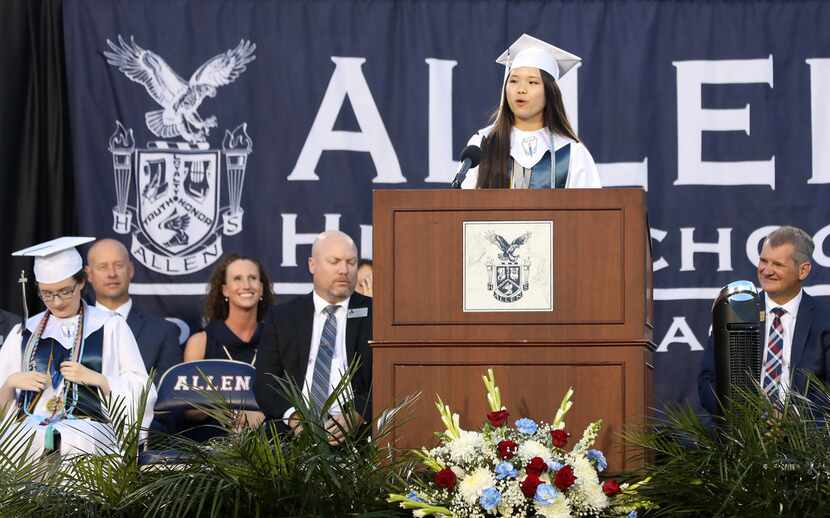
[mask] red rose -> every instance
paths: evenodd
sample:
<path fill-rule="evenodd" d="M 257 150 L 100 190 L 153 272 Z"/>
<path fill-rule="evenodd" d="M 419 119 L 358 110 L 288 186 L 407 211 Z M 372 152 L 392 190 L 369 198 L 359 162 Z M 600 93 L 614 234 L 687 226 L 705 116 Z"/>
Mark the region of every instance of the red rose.
<path fill-rule="evenodd" d="M 439 487 L 445 488 L 451 491 L 455 486 L 457 482 L 457 478 L 454 472 L 449 468 L 445 468 L 435 474 L 434 479 L 435 484 Z"/>
<path fill-rule="evenodd" d="M 542 458 L 538 457 L 534 457 L 527 465 L 525 469 L 528 475 L 534 475 L 538 477 L 543 473 L 547 471 L 548 467 Z"/>
<path fill-rule="evenodd" d="M 608 480 L 603 483 L 602 489 L 604 493 L 608 496 L 612 496 L 617 494 L 621 492 L 620 484 L 614 480 Z"/>
<path fill-rule="evenodd" d="M 530 498 L 534 496 L 536 492 L 537 487 L 542 483 L 538 476 L 530 474 L 520 483 L 522 492 L 526 497 Z"/>
<path fill-rule="evenodd" d="M 518 444 L 511 440 L 501 440 L 497 445 L 498 454 L 501 459 L 508 460 L 514 457 L 518 448 Z"/>
<path fill-rule="evenodd" d="M 563 429 L 551 431 L 552 442 L 554 447 L 560 448 L 564 448 L 566 445 L 570 434 Z"/>
<path fill-rule="evenodd" d="M 489 412 L 486 416 L 489 422 L 495 427 L 499 427 L 504 426 L 508 419 L 509 415 L 508 410 L 498 410 L 500 411 Z"/>
<path fill-rule="evenodd" d="M 555 486 L 563 492 L 574 484 L 576 478 L 571 467 L 566 465 L 558 470 L 556 473 L 554 482 Z"/>

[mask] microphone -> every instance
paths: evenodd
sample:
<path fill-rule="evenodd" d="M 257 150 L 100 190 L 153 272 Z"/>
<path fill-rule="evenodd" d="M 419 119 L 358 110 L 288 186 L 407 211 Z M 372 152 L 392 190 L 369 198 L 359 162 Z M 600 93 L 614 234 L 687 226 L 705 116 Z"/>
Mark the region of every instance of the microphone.
<path fill-rule="evenodd" d="M 450 186 L 451 189 L 459 189 L 466 176 L 469 169 L 478 166 L 481 159 L 482 151 L 479 146 L 469 145 L 464 148 L 461 153 L 461 163 L 457 173 L 453 181 Z"/>

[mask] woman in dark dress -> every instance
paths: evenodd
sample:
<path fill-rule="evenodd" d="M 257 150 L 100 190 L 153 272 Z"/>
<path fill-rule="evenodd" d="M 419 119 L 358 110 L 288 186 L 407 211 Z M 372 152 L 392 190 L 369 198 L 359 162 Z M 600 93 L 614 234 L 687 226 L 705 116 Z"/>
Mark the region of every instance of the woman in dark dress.
<path fill-rule="evenodd" d="M 223 259 L 211 274 L 204 312 L 204 318 L 207 323 L 202 331 L 197 332 L 188 339 L 184 352 L 184 361 L 192 361 L 207 359 L 225 359 L 245 362 L 255 366 L 262 323 L 268 308 L 274 301 L 270 279 L 258 260 L 235 254 L 228 254 Z M 239 426 L 257 427 L 263 421 L 264 415 L 260 412 L 245 411 L 240 416 Z M 188 412 L 189 417 L 193 418 L 192 412 Z"/>

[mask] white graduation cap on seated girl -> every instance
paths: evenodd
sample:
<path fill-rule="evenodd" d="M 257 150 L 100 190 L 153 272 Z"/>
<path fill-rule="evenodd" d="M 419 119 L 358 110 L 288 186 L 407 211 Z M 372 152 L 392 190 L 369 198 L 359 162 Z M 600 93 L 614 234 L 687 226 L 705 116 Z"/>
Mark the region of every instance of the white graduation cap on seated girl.
<path fill-rule="evenodd" d="M 37 282 L 49 284 L 60 282 L 74 275 L 83 268 L 83 260 L 76 247 L 93 241 L 96 238 L 88 237 L 61 237 L 14 252 L 12 256 L 27 256 L 34 257 L 34 274 Z"/>
<path fill-rule="evenodd" d="M 53 314 L 49 308 L 28 319 L 25 328 L 31 333 L 27 339 L 24 332 L 10 334 L 0 350 L 0 379 L 8 379 L 13 373 L 37 370 L 51 374 L 51 382 L 33 399 L 27 401 L 28 394 L 15 408 L 9 407 L 9 413 L 22 408 L 27 416 L 22 424 L 35 432 L 28 447 L 21 449 L 21 453 L 31 457 L 59 447 L 62 455 L 78 453 L 101 454 L 120 453 L 112 423 L 99 418 L 110 412 L 101 399 L 104 390 L 116 401 L 123 400 L 129 420 L 138 415 L 139 405 L 148 376 L 135 339 L 124 319 L 93 306 L 89 306 L 81 299 L 79 312 L 73 315 Z M 83 260 L 76 247 L 94 241 L 93 237 L 63 237 L 13 252 L 14 256 L 34 257 L 34 275 L 38 283 L 52 284 L 66 281 L 82 270 Z M 66 384 L 65 373 L 57 369 L 49 370 L 53 355 L 59 352 L 64 360 L 56 359 L 56 366 L 67 360 L 79 364 L 86 370 L 73 369 L 76 380 Z M 150 384 L 144 414 L 140 418 L 143 429 L 148 429 L 152 420 L 156 397 L 155 388 Z M 47 339 L 54 339 L 66 352 L 51 346 L 46 360 L 33 361 L 40 345 Z M 56 432 L 60 434 L 60 442 L 55 442 Z M 140 440 L 147 436 L 142 430 Z"/>
<path fill-rule="evenodd" d="M 499 111 L 504 101 L 505 87 L 510 72 L 513 68 L 534 67 L 549 73 L 557 81 L 576 65 L 581 62 L 581 58 L 535 37 L 523 33 L 517 40 L 496 59 L 497 63 L 505 66 L 505 70 L 499 106 Z"/>

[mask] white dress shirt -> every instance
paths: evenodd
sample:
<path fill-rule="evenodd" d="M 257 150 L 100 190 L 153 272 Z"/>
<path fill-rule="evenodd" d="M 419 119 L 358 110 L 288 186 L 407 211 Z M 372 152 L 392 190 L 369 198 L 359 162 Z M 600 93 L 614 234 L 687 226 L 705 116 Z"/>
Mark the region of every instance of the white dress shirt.
<path fill-rule="evenodd" d="M 799 306 L 802 299 L 803 289 L 797 295 L 785 304 L 780 305 L 771 300 L 769 296 L 765 296 L 765 308 L 766 314 L 764 347 L 763 350 L 765 352 L 769 340 L 770 328 L 775 317 L 771 310 L 780 306 L 787 312 L 780 317 L 783 328 L 783 332 L 782 371 L 780 380 L 781 386 L 779 393 L 782 398 L 789 387 L 791 378 L 791 357 L 793 338 Z M 762 374 L 766 360 L 766 357 L 762 357 Z"/>
<path fill-rule="evenodd" d="M 334 355 L 332 359 L 328 392 L 331 393 L 340 382 L 343 375 L 348 370 L 348 359 L 346 347 L 346 328 L 349 297 L 334 305 L 339 306 L 334 314 L 336 319 L 337 326 Z M 331 304 L 326 301 L 313 291 L 314 314 L 311 340 L 307 367 L 302 392 L 307 399 L 312 384 L 316 361 L 324 326 L 328 316 L 324 310 Z M 339 405 L 336 401 L 329 410 L 329 415 L 338 415 L 342 412 Z M 295 412 L 295 407 L 290 407 L 283 416 L 285 421 Z M 349 390 L 347 394 L 351 398 Z"/>
<path fill-rule="evenodd" d="M 113 310 L 97 302 L 95 306 L 105 311 L 112 313 L 116 313 L 122 316 L 126 320 L 127 320 L 133 304 L 131 297 L 128 301 L 117 308 Z"/>

